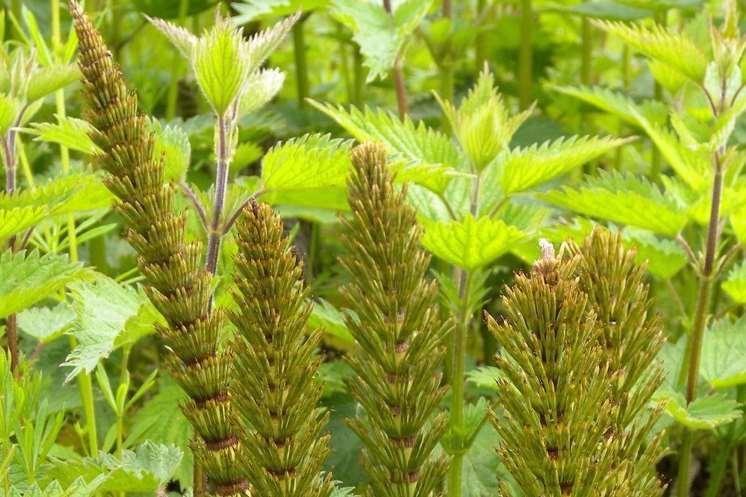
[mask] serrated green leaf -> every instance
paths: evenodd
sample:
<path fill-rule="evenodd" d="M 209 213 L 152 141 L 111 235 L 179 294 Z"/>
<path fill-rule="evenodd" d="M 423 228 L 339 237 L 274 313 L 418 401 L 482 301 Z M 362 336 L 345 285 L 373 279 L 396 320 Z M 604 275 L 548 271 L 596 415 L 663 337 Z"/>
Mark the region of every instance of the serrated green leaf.
<path fill-rule="evenodd" d="M 467 372 L 467 380 L 479 388 L 498 391 L 498 379 L 504 376 L 502 372 L 499 368 L 492 366 L 482 366 Z"/>
<path fill-rule="evenodd" d="M 713 430 L 719 426 L 727 424 L 741 418 L 742 413 L 739 407 L 739 403 L 723 394 L 713 394 L 698 398 L 687 405 L 685 397 L 681 393 L 668 391 L 664 394 L 660 392 L 657 396 L 657 400 L 662 401 L 665 412 L 673 418 L 680 424 L 692 430 Z"/>
<path fill-rule="evenodd" d="M 36 251 L 32 252 L 21 251 L 14 254 L 7 250 L 0 256 L 0 319 L 20 311 L 54 294 L 72 282 L 87 278 L 90 273 L 79 263 L 72 263 L 66 256 L 49 254 L 41 256 Z"/>
<path fill-rule="evenodd" d="M 450 263 L 471 271 L 487 265 L 508 251 L 517 243 L 524 239 L 525 234 L 516 228 L 508 225 L 500 220 L 483 217 L 476 219 L 468 214 L 462 221 L 438 222 L 422 219 L 425 231 L 422 241 L 423 246 L 436 256 Z"/>
<path fill-rule="evenodd" d="M 624 224 L 648 230 L 663 235 L 674 236 L 681 231 L 688 221 L 688 217 L 683 208 L 668 196 L 663 194 L 656 186 L 645 179 L 625 174 L 604 172 L 598 177 L 590 178 L 578 188 L 567 187 L 539 195 L 546 201 L 584 215 Z"/>
<path fill-rule="evenodd" d="M 60 144 L 72 150 L 76 150 L 89 155 L 98 154 L 100 150 L 90 137 L 90 133 L 94 129 L 92 125 L 85 120 L 69 117 L 61 117 L 56 115 L 57 123 L 32 123 L 30 129 L 23 130 L 37 137 L 33 140 Z"/>
<path fill-rule="evenodd" d="M 661 103 L 653 100 L 637 103 L 622 93 L 598 86 L 591 87 L 583 86 L 561 86 L 549 84 L 549 88 L 587 103 L 599 109 L 614 115 L 629 124 L 643 128 L 646 121 L 657 123 L 664 123 L 668 114 L 668 109 Z"/>
<path fill-rule="evenodd" d="M 246 48 L 240 31 L 226 21 L 221 19 L 209 31 L 199 38 L 194 46 L 192 56 L 192 64 L 197 81 L 208 102 L 218 116 L 225 115 L 228 110 L 239 97 L 251 70 L 250 61 L 244 52 Z"/>
<path fill-rule="evenodd" d="M 197 37 L 186 29 L 159 18 L 155 18 L 145 15 L 148 21 L 157 29 L 169 39 L 169 40 L 177 49 L 186 60 L 191 60 L 194 49 L 198 41 Z"/>
<path fill-rule="evenodd" d="M 55 178 L 43 184 L 38 185 L 34 190 L 26 189 L 17 191 L 11 194 L 5 193 L 0 193 L 0 212 L 21 208 L 28 208 L 43 209 L 47 216 L 56 216 L 99 209 L 107 208 L 112 204 L 114 197 L 104 185 L 100 175 L 87 173 L 73 173 Z"/>
<path fill-rule="evenodd" d="M 404 0 L 395 5 L 395 10 L 392 15 L 386 12 L 381 3 L 364 0 L 333 0 L 332 5 L 332 13 L 353 31 L 353 38 L 360 48 L 365 64 L 369 69 L 368 81 L 386 77 L 389 70 L 393 67 L 404 44 L 430 8 L 433 0 Z"/>
<path fill-rule="evenodd" d="M 506 194 L 523 191 L 551 180 L 576 168 L 630 141 L 630 139 L 593 137 L 589 136 L 578 137 L 574 136 L 569 138 L 562 138 L 552 142 L 549 141 L 526 148 L 517 148 L 504 153 L 497 157 L 501 187 Z"/>
<path fill-rule="evenodd" d="M 43 344 L 49 343 L 63 334 L 74 322 L 76 318 L 75 312 L 64 302 L 60 302 L 55 307 L 32 307 L 21 312 L 17 315 L 18 327 L 21 332 L 36 339 Z"/>
<path fill-rule="evenodd" d="M 191 160 L 191 146 L 188 134 L 180 127 L 176 125 L 163 125 L 157 121 L 152 121 L 152 127 L 156 136 L 153 153 L 155 157 L 163 157 L 165 165 L 165 180 L 179 182 L 185 179 Z"/>
<path fill-rule="evenodd" d="M 726 279 L 721 285 L 723 289 L 736 303 L 742 304 L 746 303 L 746 261 L 742 261 L 730 271 Z"/>
<path fill-rule="evenodd" d="M 0 135 L 4 135 L 9 128 L 14 125 L 21 107 L 21 105 L 19 101 L 9 96 L 0 94 Z"/>
<path fill-rule="evenodd" d="M 97 457 L 81 457 L 76 460 L 59 461 L 51 471 L 52 475 L 64 484 L 71 479 L 81 477 L 88 482 L 104 474 L 105 478 L 97 490 L 104 492 L 117 492 L 148 493 L 152 494 L 168 482 L 178 468 L 183 456 L 182 452 L 176 447 L 145 442 L 134 450 L 124 450 L 120 459 L 114 455 L 101 452 Z"/>
<path fill-rule="evenodd" d="M 249 78 L 246 84 L 246 89 L 240 98 L 238 115 L 241 116 L 258 110 L 272 100 L 281 89 L 285 79 L 285 74 L 281 71 L 277 69 L 265 69 L 253 73 Z"/>
<path fill-rule="evenodd" d="M 44 207 L 38 207 L 27 206 L 23 207 L 15 207 L 8 209 L 0 208 L 0 245 L 9 239 L 31 228 L 43 220 L 48 217 L 48 209 Z"/>
<path fill-rule="evenodd" d="M 127 344 L 131 344 L 141 337 L 154 331 L 153 327 L 160 317 L 141 290 L 124 286 L 107 277 L 99 276 L 93 281 L 71 285 L 71 294 L 73 298 L 73 305 L 78 320 L 70 333 L 76 337 L 78 344 L 62 365 L 72 368 L 65 381 L 69 381 L 82 371 L 89 372 L 93 371 L 100 360 L 106 358 L 117 348 Z"/>
<path fill-rule="evenodd" d="M 694 42 L 683 33 L 676 33 L 659 24 L 655 24 L 649 27 L 638 25 L 628 25 L 620 22 L 602 21 L 594 21 L 595 25 L 604 30 L 618 36 L 634 49 L 647 56 L 664 64 L 686 76 L 697 83 L 702 83 L 707 67 L 707 58 Z"/>
<path fill-rule="evenodd" d="M 345 323 L 345 316 L 343 312 L 337 309 L 325 300 L 322 299 L 314 303 L 313 309 L 308 321 L 309 328 L 320 328 L 330 335 L 338 338 L 347 343 L 354 343 L 354 340 Z"/>
<path fill-rule="evenodd" d="M 187 400 L 187 395 L 171 378 L 166 376 L 161 379 L 158 392 L 141 407 L 132 417 L 125 446 L 129 446 L 147 441 L 166 445 L 173 444 L 184 452 L 184 457 L 175 476 L 184 484 L 191 484 L 192 456 L 189 446 L 193 430 L 191 425 L 181 410 L 173 407 L 181 404 Z"/>
<path fill-rule="evenodd" d="M 729 318 L 724 318 L 711 325 L 705 332 L 702 347 L 700 369 L 701 376 L 715 389 L 721 389 L 728 388 L 746 383 L 746 317 L 742 317 L 734 321 Z"/>
<path fill-rule="evenodd" d="M 351 142 L 331 138 L 327 135 L 315 134 L 289 140 L 272 148 L 265 156 L 262 163 L 262 177 L 264 189 L 263 199 L 274 204 L 286 204 L 335 209 L 346 209 L 346 179 L 351 164 L 349 154 Z"/>
<path fill-rule="evenodd" d="M 404 162 L 400 174 L 411 174 L 408 179 L 437 193 L 443 193 L 451 178 L 461 166 L 465 162 L 452 142 L 447 136 L 426 126 L 421 122 L 416 124 L 407 116 L 403 121 L 381 109 L 373 110 L 366 107 L 361 111 L 353 107 L 348 110 L 328 104 L 322 104 L 311 101 L 312 105 L 331 117 L 358 141 L 377 141 L 383 143 L 391 155 L 392 162 Z M 437 173 L 425 179 L 419 172 L 425 170 L 430 170 Z"/>
<path fill-rule="evenodd" d="M 626 227 L 623 231 L 624 246 L 636 250 L 635 260 L 640 264 L 647 264 L 649 271 L 655 276 L 664 280 L 671 278 L 687 265 L 688 260 L 686 254 L 679 244 L 671 240 L 658 238 L 650 232 L 636 228 Z"/>
<path fill-rule="evenodd" d="M 58 90 L 76 81 L 80 78 L 80 72 L 76 65 L 68 65 L 56 64 L 41 68 L 35 71 L 29 81 L 27 92 L 27 98 L 29 102 L 33 102 L 53 93 Z"/>

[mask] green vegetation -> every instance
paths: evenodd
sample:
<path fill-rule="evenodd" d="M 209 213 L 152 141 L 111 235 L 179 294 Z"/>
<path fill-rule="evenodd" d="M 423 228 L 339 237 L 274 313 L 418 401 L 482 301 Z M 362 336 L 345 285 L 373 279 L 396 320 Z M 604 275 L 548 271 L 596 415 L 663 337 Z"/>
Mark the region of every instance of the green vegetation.
<path fill-rule="evenodd" d="M 745 39 L 737 0 L 513 0 L 88 0 L 6 0 L 0 15 L 0 496 L 62 496 L 463 497 L 741 497 L 746 491 L 746 264 Z"/>

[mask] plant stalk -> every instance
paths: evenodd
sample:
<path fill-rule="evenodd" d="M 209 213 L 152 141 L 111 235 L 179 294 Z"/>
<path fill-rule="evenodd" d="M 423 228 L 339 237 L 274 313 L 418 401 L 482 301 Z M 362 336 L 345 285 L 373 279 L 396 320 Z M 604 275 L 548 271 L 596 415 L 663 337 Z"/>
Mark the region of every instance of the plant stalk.
<path fill-rule="evenodd" d="M 533 43 L 533 12 L 531 0 L 521 0 L 520 39 L 521 44 L 519 50 L 518 73 L 518 83 L 519 105 L 522 110 L 527 109 L 531 104 L 533 91 L 532 86 Z"/>
<path fill-rule="evenodd" d="M 720 154 L 716 152 L 714 160 L 714 173 L 710 214 L 708 225 L 704 261 L 701 271 L 696 310 L 688 345 L 689 357 L 687 374 L 686 397 L 687 403 L 691 403 L 696 397 L 696 389 L 699 371 L 703 338 L 711 303 L 711 295 L 714 278 L 715 259 L 717 254 L 720 231 L 719 223 L 723 176 Z M 689 465 L 693 441 L 693 435 L 690 430 L 685 430 L 679 462 L 679 469 L 677 497 L 689 497 Z"/>
<path fill-rule="evenodd" d="M 391 72 L 392 78 L 394 82 L 397 100 L 398 113 L 401 120 L 408 114 L 409 110 L 406 88 L 401 61 L 401 54 L 398 54 Z M 391 0 L 383 0 L 383 5 L 385 10 L 389 15 L 393 15 Z"/>
<path fill-rule="evenodd" d="M 228 146 L 227 142 L 228 138 L 228 124 L 224 116 L 219 116 L 216 122 L 218 143 L 217 144 L 217 171 L 215 187 L 215 195 L 212 215 L 209 227 L 208 243 L 206 261 L 206 268 L 212 275 L 216 274 L 218 259 L 222 237 L 223 236 L 221 222 L 227 188 L 229 167 Z"/>
<path fill-rule="evenodd" d="M 480 23 L 478 32 L 475 39 L 475 56 L 476 70 L 480 71 L 487 60 L 488 42 L 488 38 L 481 28 L 481 23 Z M 478 0 L 475 18 L 479 19 L 482 21 L 484 20 L 483 16 L 485 12 L 487 4 L 487 0 Z"/>
<path fill-rule="evenodd" d="M 300 109 L 304 108 L 306 104 L 306 99 L 309 95 L 309 83 L 308 70 L 304 32 L 304 27 L 307 16 L 303 15 L 292 29 L 294 61 L 296 73 L 297 102 Z"/>
<path fill-rule="evenodd" d="M 583 85 L 588 86 L 592 84 L 592 56 L 593 46 L 592 27 L 588 17 L 584 16 L 583 15 L 581 23 L 581 81 Z"/>

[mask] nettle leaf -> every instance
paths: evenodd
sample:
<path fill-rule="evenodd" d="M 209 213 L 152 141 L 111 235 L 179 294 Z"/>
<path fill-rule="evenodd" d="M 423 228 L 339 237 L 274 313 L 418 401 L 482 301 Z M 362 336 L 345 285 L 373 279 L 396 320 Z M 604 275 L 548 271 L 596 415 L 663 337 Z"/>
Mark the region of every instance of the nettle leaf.
<path fill-rule="evenodd" d="M 635 260 L 640 264 L 647 264 L 648 270 L 655 276 L 664 280 L 672 277 L 685 267 L 688 261 L 686 254 L 679 244 L 671 240 L 658 238 L 651 232 L 637 228 L 627 227 L 623 231 L 624 246 L 636 250 Z"/>
<path fill-rule="evenodd" d="M 26 95 L 29 102 L 33 102 L 53 93 L 76 81 L 80 78 L 80 73 L 77 65 L 69 65 L 53 64 L 34 71 L 30 79 Z"/>
<path fill-rule="evenodd" d="M 470 271 L 485 266 L 507 252 L 517 243 L 523 240 L 526 235 L 516 228 L 507 224 L 501 220 L 489 218 L 485 216 L 477 219 L 468 214 L 462 221 L 455 221 L 441 222 L 422 219 L 425 232 L 422 238 L 422 244 L 432 253 L 441 259 Z"/>
<path fill-rule="evenodd" d="M 296 11 L 294 15 L 289 16 L 273 26 L 262 31 L 254 35 L 248 40 L 246 52 L 250 64 L 250 68 L 252 72 L 258 69 L 264 62 L 280 45 L 284 41 L 288 34 L 300 17 L 300 13 Z"/>
<path fill-rule="evenodd" d="M 433 0 L 405 0 L 398 2 L 392 15 L 388 14 L 380 3 L 367 0 L 334 0 L 332 4 L 333 8 L 333 14 L 345 24 L 352 29 L 355 42 L 359 45 L 365 64 L 369 69 L 368 81 L 386 77 L 389 71 L 394 65 L 400 52 L 408 38 L 427 13 Z"/>
<path fill-rule="evenodd" d="M 4 244 L 9 239 L 31 228 L 48 217 L 48 209 L 44 207 L 37 207 L 28 206 L 24 207 L 15 207 L 8 209 L 0 208 L 0 244 Z"/>
<path fill-rule="evenodd" d="M 185 484 L 191 483 L 192 477 L 192 455 L 189 445 L 192 436 L 193 430 L 191 425 L 180 409 L 174 407 L 180 405 L 188 399 L 187 395 L 175 381 L 167 376 L 161 378 L 158 392 L 133 414 L 124 446 L 129 446 L 147 441 L 161 444 L 174 445 L 185 453 L 175 477 Z"/>
<path fill-rule="evenodd" d="M 713 388 L 720 389 L 732 387 L 746 383 L 746 316 L 734 321 L 729 318 L 721 319 L 707 329 L 704 335 L 701 357 L 700 374 Z"/>
<path fill-rule="evenodd" d="M 383 143 L 391 155 L 392 163 L 403 162 L 396 178 L 400 181 L 408 180 L 423 186 L 437 193 L 443 193 L 452 177 L 465 161 L 449 138 L 441 132 L 429 128 L 422 122 L 415 124 L 408 116 L 402 121 L 395 116 L 381 109 L 373 110 L 366 107 L 361 111 L 353 107 L 348 110 L 328 104 L 322 104 L 311 101 L 314 106 L 332 118 L 358 141 L 377 141 Z"/>
<path fill-rule="evenodd" d="M 159 18 L 154 18 L 146 15 L 147 20 L 157 29 L 168 38 L 171 43 L 175 46 L 184 58 L 190 61 L 194 49 L 197 44 L 198 38 L 186 29 Z"/>
<path fill-rule="evenodd" d="M 312 311 L 308 321 L 308 328 L 320 328 L 326 333 L 340 339 L 346 343 L 354 343 L 354 340 L 345 323 L 345 314 L 336 308 L 326 300 L 321 299 L 314 303 Z"/>
<path fill-rule="evenodd" d="M 24 129 L 24 131 L 35 136 L 34 140 L 62 145 L 72 150 L 75 150 L 90 155 L 100 153 L 100 149 L 93 141 L 90 137 L 90 133 L 94 130 L 93 126 L 88 122 L 84 120 L 71 117 L 62 117 L 56 114 L 57 123 L 32 123 L 30 128 Z"/>
<path fill-rule="evenodd" d="M 475 369 L 473 369 L 467 372 L 467 380 L 477 387 L 495 391 L 499 390 L 497 382 L 499 378 L 505 376 L 499 368 L 492 366 L 482 366 Z"/>
<path fill-rule="evenodd" d="M 264 188 L 263 199 L 273 204 L 285 204 L 347 210 L 346 193 L 346 180 L 350 165 L 349 150 L 352 142 L 338 139 L 331 139 L 329 135 L 314 134 L 287 141 L 272 148 L 265 156 L 262 162 L 262 177 Z"/>
<path fill-rule="evenodd" d="M 724 394 L 713 394 L 698 398 L 687 405 L 685 397 L 681 393 L 670 391 L 659 391 L 656 395 L 657 400 L 662 401 L 665 412 L 680 424 L 692 430 L 713 430 L 719 426 L 727 424 L 741 418 L 742 414 L 737 401 L 729 398 Z"/>
<path fill-rule="evenodd" d="M 189 140 L 189 136 L 184 129 L 176 125 L 167 125 L 163 126 L 159 121 L 154 120 L 150 122 L 156 138 L 154 145 L 153 155 L 156 157 L 162 157 L 165 165 L 165 177 L 166 181 L 174 181 L 179 182 L 185 180 L 191 159 L 191 145 Z"/>
<path fill-rule="evenodd" d="M 26 189 L 11 193 L 0 193 L 0 209 L 33 208 L 44 209 L 47 216 L 56 216 L 111 207 L 114 197 L 104 185 L 99 174 L 85 173 L 71 173 L 51 180 L 44 184 L 37 186 L 34 190 Z"/>
<path fill-rule="evenodd" d="M 154 324 L 161 318 L 142 291 L 133 287 L 124 286 L 107 277 L 99 276 L 94 281 L 78 283 L 71 286 L 71 293 L 73 300 L 73 306 L 77 316 L 77 323 L 70 332 L 76 337 L 78 344 L 62 365 L 73 368 L 65 380 L 69 381 L 82 371 L 91 373 L 100 360 L 109 356 L 116 348 L 136 342 L 139 338 L 153 332 Z"/>
<path fill-rule="evenodd" d="M 105 479 L 105 475 L 101 475 L 87 483 L 83 478 L 78 478 L 71 483 L 67 488 L 63 488 L 61 484 L 56 480 L 49 482 L 45 488 L 40 487 L 38 482 L 36 482 L 28 488 L 19 488 L 11 486 L 9 497 L 87 497 L 94 496 Z"/>
<path fill-rule="evenodd" d="M 22 106 L 18 100 L 9 96 L 0 94 L 0 135 L 4 135 L 9 128 L 12 127 L 16 120 L 19 112 Z"/>
<path fill-rule="evenodd" d="M 76 314 L 65 302 L 61 302 L 53 307 L 33 307 L 20 312 L 17 317 L 19 330 L 23 333 L 34 338 L 43 344 L 49 343 L 62 335 L 76 321 Z"/>
<path fill-rule="evenodd" d="M 281 71 L 277 69 L 264 69 L 253 73 L 249 78 L 246 84 L 246 89 L 240 98 L 239 107 L 239 116 L 254 112 L 261 108 L 274 98 L 281 89 L 285 79 L 285 74 Z"/>
<path fill-rule="evenodd" d="M 724 291 L 737 303 L 742 304 L 746 303 L 746 259 L 733 268 L 729 273 L 727 278 L 721 285 Z"/>
<path fill-rule="evenodd" d="M 704 78 L 707 66 L 707 58 L 694 42 L 683 33 L 676 33 L 671 31 L 659 24 L 655 24 L 649 27 L 638 25 L 629 25 L 621 22 L 601 21 L 593 21 L 596 26 L 619 37 L 626 43 L 636 50 L 650 58 L 666 65 L 697 83 L 701 83 Z"/>
<path fill-rule="evenodd" d="M 437 98 L 450 123 L 451 127 L 466 155 L 473 165 L 475 169 L 481 171 L 496 157 L 498 153 L 505 149 L 520 126 L 526 121 L 533 111 L 533 107 L 511 118 L 509 111 L 502 98 L 493 84 L 493 76 L 486 68 L 480 75 L 477 82 L 457 108 L 451 103 Z"/>
<path fill-rule="evenodd" d="M 73 478 L 80 477 L 89 482 L 103 475 L 104 479 L 97 491 L 102 492 L 115 492 L 148 493 L 152 494 L 164 486 L 172 477 L 178 468 L 183 456 L 182 451 L 176 447 L 145 442 L 134 450 L 123 450 L 121 459 L 112 454 L 102 452 L 96 457 L 81 457 L 77 459 L 68 459 L 57 462 L 50 472 L 52 476 L 64 484 Z"/>
<path fill-rule="evenodd" d="M 546 201 L 584 215 L 624 224 L 648 230 L 655 233 L 670 236 L 674 236 L 681 231 L 688 221 L 688 217 L 683 208 L 662 192 L 656 186 L 645 179 L 626 174 L 602 172 L 598 177 L 589 178 L 578 188 L 567 187 L 539 195 Z"/>
<path fill-rule="evenodd" d="M 497 162 L 501 186 L 505 194 L 523 191 L 551 180 L 576 168 L 632 140 L 629 139 L 584 136 L 580 137 L 574 136 L 567 138 L 561 138 L 552 142 L 548 141 L 526 148 L 518 148 L 504 153 L 497 157 Z"/>
<path fill-rule="evenodd" d="M 246 47 L 242 37 L 241 31 L 224 20 L 219 20 L 210 30 L 197 40 L 193 48 L 192 63 L 195 75 L 198 83 L 209 104 L 217 115 L 224 115 L 240 95 L 251 70 L 251 62 L 244 52 Z"/>
<path fill-rule="evenodd" d="M 36 251 L 31 252 L 21 251 L 14 254 L 7 250 L 0 256 L 0 319 L 27 308 L 53 295 L 72 282 L 88 278 L 92 274 L 79 263 L 70 262 L 67 256 L 49 254 L 42 256 Z"/>

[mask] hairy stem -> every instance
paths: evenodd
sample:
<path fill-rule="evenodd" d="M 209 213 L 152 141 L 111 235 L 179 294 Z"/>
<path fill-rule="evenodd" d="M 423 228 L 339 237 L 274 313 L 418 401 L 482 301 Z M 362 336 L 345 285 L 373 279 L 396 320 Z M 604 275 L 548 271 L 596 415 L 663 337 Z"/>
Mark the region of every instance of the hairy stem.
<path fill-rule="evenodd" d="M 296 73 L 297 102 L 300 109 L 304 108 L 306 99 L 309 95 L 309 87 L 308 68 L 306 54 L 306 49 L 304 33 L 304 28 L 307 17 L 305 14 L 299 20 L 292 28 L 293 45 L 294 61 Z"/>
<path fill-rule="evenodd" d="M 532 75 L 533 53 L 533 13 L 531 0 L 521 0 L 520 39 L 521 45 L 520 45 L 518 66 L 518 84 L 519 104 L 521 109 L 526 109 L 530 106 L 532 98 Z"/>
<path fill-rule="evenodd" d="M 720 230 L 720 208 L 723 178 L 723 174 L 720 153 L 716 153 L 714 160 L 714 173 L 711 201 L 710 215 L 708 224 L 704 260 L 701 271 L 696 309 L 692 327 L 687 346 L 689 353 L 687 376 L 686 395 L 687 404 L 691 402 L 696 398 L 696 391 L 703 338 L 711 303 L 711 296 L 714 279 L 715 260 L 717 255 Z M 686 430 L 680 454 L 677 497 L 689 497 L 689 463 L 691 459 L 691 451 L 693 443 L 693 435 L 690 431 Z"/>
<path fill-rule="evenodd" d="M 228 149 L 228 124 L 224 116 L 219 116 L 216 124 L 217 128 L 217 137 L 218 141 L 216 149 L 217 161 L 217 173 L 215 185 L 215 195 L 212 215 L 209 227 L 208 243 L 206 261 L 206 269 L 212 274 L 216 273 L 221 241 L 223 235 L 221 227 L 221 222 L 227 188 L 229 164 Z"/>

